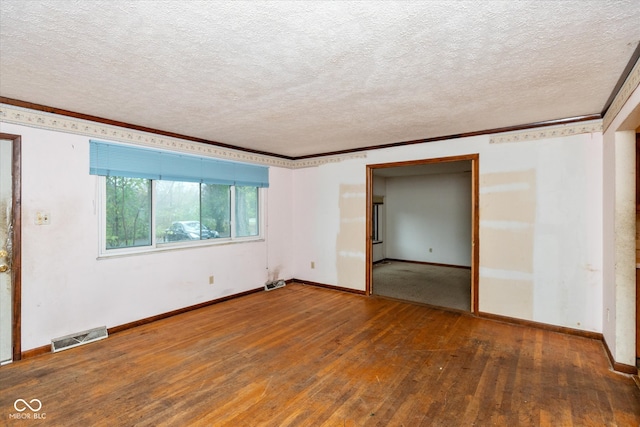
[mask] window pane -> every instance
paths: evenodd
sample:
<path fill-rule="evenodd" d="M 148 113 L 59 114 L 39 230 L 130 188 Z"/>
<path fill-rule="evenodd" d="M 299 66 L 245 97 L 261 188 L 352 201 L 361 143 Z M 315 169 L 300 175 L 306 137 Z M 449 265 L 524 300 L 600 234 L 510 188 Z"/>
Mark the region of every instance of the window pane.
<path fill-rule="evenodd" d="M 258 219 L 258 187 L 237 186 L 235 190 L 236 199 L 235 211 L 236 209 L 236 236 L 241 237 L 252 236 L 256 236 L 259 234 Z"/>
<path fill-rule="evenodd" d="M 168 242 L 190 240 L 201 240 L 200 214 L 200 184 L 191 182 L 165 181 L 156 181 L 156 238 L 158 242 Z"/>
<path fill-rule="evenodd" d="M 106 212 L 106 248 L 110 249 L 151 245 L 151 181 L 147 179 L 119 177 L 106 177 L 106 197 L 107 201 Z"/>
<path fill-rule="evenodd" d="M 205 184 L 201 184 L 201 219 L 202 223 L 220 237 L 230 237 L 230 199 L 230 185 Z"/>
<path fill-rule="evenodd" d="M 374 203 L 372 213 L 372 239 L 374 242 L 379 240 L 378 233 L 378 205 Z"/>

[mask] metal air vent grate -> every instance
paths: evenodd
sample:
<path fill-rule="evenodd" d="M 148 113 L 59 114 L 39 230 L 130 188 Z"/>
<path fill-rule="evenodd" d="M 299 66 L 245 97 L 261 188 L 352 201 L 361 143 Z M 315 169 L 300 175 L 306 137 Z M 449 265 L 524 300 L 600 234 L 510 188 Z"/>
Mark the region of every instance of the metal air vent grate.
<path fill-rule="evenodd" d="M 108 337 L 107 328 L 104 326 L 58 338 L 56 338 L 51 340 L 51 348 L 52 352 L 55 352 L 64 350 L 106 338 Z"/>
<path fill-rule="evenodd" d="M 278 280 L 274 281 L 265 283 L 265 291 L 268 291 L 282 287 L 284 287 L 286 283 L 285 282 L 284 280 Z"/>

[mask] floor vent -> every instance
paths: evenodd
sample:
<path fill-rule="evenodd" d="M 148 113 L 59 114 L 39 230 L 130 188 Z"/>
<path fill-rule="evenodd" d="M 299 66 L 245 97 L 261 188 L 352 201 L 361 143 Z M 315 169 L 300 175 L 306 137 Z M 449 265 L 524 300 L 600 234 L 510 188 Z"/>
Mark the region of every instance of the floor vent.
<path fill-rule="evenodd" d="M 284 287 L 286 283 L 285 282 L 284 280 L 275 280 L 277 281 L 267 282 L 265 285 L 265 291 L 268 291 L 279 288 Z"/>
<path fill-rule="evenodd" d="M 56 352 L 68 349 L 92 342 L 107 338 L 108 334 L 105 326 L 69 335 L 51 340 L 51 351 Z"/>

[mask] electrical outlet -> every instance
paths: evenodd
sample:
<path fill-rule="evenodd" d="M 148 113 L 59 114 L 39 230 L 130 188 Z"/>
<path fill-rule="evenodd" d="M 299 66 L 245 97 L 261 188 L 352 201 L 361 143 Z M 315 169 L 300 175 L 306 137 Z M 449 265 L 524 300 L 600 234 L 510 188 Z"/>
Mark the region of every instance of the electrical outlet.
<path fill-rule="evenodd" d="M 50 217 L 49 213 L 45 212 L 36 212 L 35 220 L 35 224 L 38 225 L 48 225 L 50 222 Z"/>
<path fill-rule="evenodd" d="M 431 248 L 429 248 L 429 252 L 432 253 L 433 251 L 433 249 Z"/>
<path fill-rule="evenodd" d="M 214 284 L 214 276 L 212 275 L 210 276 L 209 277 L 209 284 L 212 285 Z"/>
<path fill-rule="evenodd" d="M 312 261 L 311 264 L 311 269 L 315 269 L 315 262 Z"/>

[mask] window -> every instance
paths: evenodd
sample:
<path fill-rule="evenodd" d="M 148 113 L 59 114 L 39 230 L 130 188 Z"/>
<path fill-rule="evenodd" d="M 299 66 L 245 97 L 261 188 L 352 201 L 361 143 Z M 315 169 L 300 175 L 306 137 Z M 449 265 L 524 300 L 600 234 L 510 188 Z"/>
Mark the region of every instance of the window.
<path fill-rule="evenodd" d="M 372 243 L 382 243 L 382 214 L 381 210 L 384 202 L 382 196 L 373 196 L 372 217 Z"/>
<path fill-rule="evenodd" d="M 145 179 L 121 177 L 106 177 L 105 183 L 106 187 L 106 222 L 106 234 L 105 243 L 107 249 L 142 246 L 151 245 L 151 191 L 150 180 Z"/>
<path fill-rule="evenodd" d="M 231 186 L 227 185 L 205 184 L 175 181 L 155 181 L 156 205 L 156 240 L 160 242 L 170 242 L 196 240 L 204 240 L 223 237 L 230 238 L 230 196 Z"/>
<path fill-rule="evenodd" d="M 380 242 L 381 240 L 380 236 L 379 221 L 379 209 L 380 205 L 378 204 L 374 204 L 373 206 L 372 223 L 372 239 L 374 243 Z"/>
<path fill-rule="evenodd" d="M 268 186 L 268 167 L 251 165 L 95 141 L 91 141 L 91 174 L 99 175 L 104 190 L 101 204 L 103 241 L 102 250 L 104 254 L 138 251 L 166 246 L 185 245 L 209 242 L 255 239 L 260 237 L 261 188 Z"/>
<path fill-rule="evenodd" d="M 236 187 L 235 195 L 236 225 L 236 235 L 240 237 L 256 236 L 259 234 L 258 221 L 258 188 L 256 187 L 240 186 L 242 187 Z"/>

